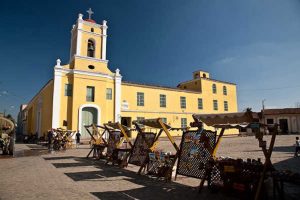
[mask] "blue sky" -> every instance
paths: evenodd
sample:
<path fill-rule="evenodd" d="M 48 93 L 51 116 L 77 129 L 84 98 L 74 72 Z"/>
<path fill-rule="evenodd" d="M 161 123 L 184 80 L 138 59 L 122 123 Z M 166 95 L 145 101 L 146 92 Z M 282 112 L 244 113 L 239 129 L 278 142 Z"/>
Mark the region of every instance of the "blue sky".
<path fill-rule="evenodd" d="M 192 79 L 192 72 L 199 69 L 209 71 L 212 78 L 235 83 L 237 83 L 239 111 L 249 107 L 256 111 L 261 110 L 261 101 L 265 99 L 266 108 L 273 108 L 294 107 L 300 100 L 300 1 L 292 0 L 196 0 L 106 0 L 98 0 L 90 1 L 86 0 L 42 1 L 15 1 L 1 0 L 0 5 L 0 62 L 0 112 L 12 113 L 16 117 L 20 104 L 28 102 L 53 75 L 53 68 L 57 58 L 61 58 L 63 64 L 69 63 L 70 31 L 77 18 L 79 12 L 87 16 L 86 10 L 91 7 L 94 12 L 93 19 L 100 23 L 104 19 L 108 21 L 108 33 L 107 56 L 111 70 L 120 69 L 124 80 L 175 87 L 180 82 Z"/>

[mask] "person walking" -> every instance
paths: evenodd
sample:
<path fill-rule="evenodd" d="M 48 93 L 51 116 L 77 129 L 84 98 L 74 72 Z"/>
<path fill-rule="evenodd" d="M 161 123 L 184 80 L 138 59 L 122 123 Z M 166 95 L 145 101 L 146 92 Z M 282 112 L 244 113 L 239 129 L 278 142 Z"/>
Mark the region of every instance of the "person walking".
<path fill-rule="evenodd" d="M 79 131 L 80 130 L 77 130 L 76 137 L 76 148 L 78 148 L 80 144 L 80 139 L 81 135 Z"/>
<path fill-rule="evenodd" d="M 296 144 L 295 153 L 294 157 L 298 157 L 298 153 L 300 150 L 300 142 L 299 137 L 296 137 Z"/>

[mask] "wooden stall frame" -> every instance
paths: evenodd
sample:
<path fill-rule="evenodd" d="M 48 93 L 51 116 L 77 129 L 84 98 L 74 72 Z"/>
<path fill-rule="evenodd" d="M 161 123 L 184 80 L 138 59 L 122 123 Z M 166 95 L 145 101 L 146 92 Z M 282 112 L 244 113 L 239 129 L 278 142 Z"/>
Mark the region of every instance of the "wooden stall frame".
<path fill-rule="evenodd" d="M 133 122 L 137 129 L 138 133 L 142 135 L 142 137 L 145 137 L 145 133 L 139 124 L 147 126 L 153 128 L 160 129 L 154 140 L 154 142 L 152 146 L 148 145 L 150 151 L 154 151 L 155 148 L 158 144 L 158 140 L 162 133 L 165 132 L 167 136 L 167 137 L 175 149 L 176 150 L 175 157 L 172 163 L 172 166 L 174 166 L 178 156 L 179 148 L 175 141 L 171 135 L 169 131 L 174 130 L 182 130 L 182 128 L 168 128 L 161 118 L 157 118 L 155 119 L 146 119 L 135 121 Z M 146 159 L 141 165 L 139 171 L 138 169 L 138 174 L 142 174 L 141 173 L 143 169 L 145 170 L 147 165 L 149 161 Z"/>
<path fill-rule="evenodd" d="M 111 135 L 113 130 L 116 129 L 120 131 L 124 136 L 120 141 L 117 146 L 118 149 L 122 144 L 124 141 L 125 139 L 130 146 L 132 148 L 133 145 L 132 144 L 129 137 L 126 132 L 124 128 L 125 128 L 123 124 L 122 126 L 119 122 L 112 123 L 111 121 L 110 123 L 106 123 L 104 124 L 104 128 L 107 130 L 110 135 Z"/>
<path fill-rule="evenodd" d="M 87 131 L 91 137 L 91 139 L 95 142 L 98 140 L 93 136 L 96 135 L 100 136 L 100 138 L 103 142 L 104 143 L 103 148 L 104 146 L 103 150 L 107 145 L 107 142 L 104 137 L 104 135 L 106 131 L 105 127 L 99 125 L 93 124 L 89 125 L 86 125 L 84 126 Z M 91 149 L 87 155 L 86 158 L 88 158 L 93 151 L 93 157 L 97 157 L 98 151 L 98 147 L 96 145 L 98 144 L 92 144 L 92 148 Z M 97 133 L 96 134 L 92 134 L 89 129 L 91 126 L 92 128 L 93 133 Z M 101 134 L 98 129 L 99 128 L 100 128 L 104 130 Z M 100 156 L 98 156 L 99 158 L 100 160 Z"/>
<path fill-rule="evenodd" d="M 128 154 L 127 151 L 129 149 L 122 149 L 125 150 L 126 154 L 125 158 L 122 159 L 122 163 L 118 165 L 121 167 L 126 167 L 128 164 L 127 160 L 130 154 L 131 150 L 131 149 L 133 146 L 129 137 L 125 129 L 128 131 L 133 130 L 123 125 L 118 122 L 112 123 L 114 122 L 108 122 L 110 123 L 105 123 L 104 126 L 110 137 L 113 135 L 112 131 L 120 131 L 120 134 L 123 134 L 124 137 L 121 138 L 115 149 L 112 150 L 115 151 L 119 151 L 123 150 L 119 147 L 124 143 L 125 139 L 128 145 L 129 143 L 130 148 Z M 112 162 L 114 165 L 117 160 L 114 159 L 113 156 L 107 156 L 107 159 L 106 164 L 109 164 L 107 163 Z"/>

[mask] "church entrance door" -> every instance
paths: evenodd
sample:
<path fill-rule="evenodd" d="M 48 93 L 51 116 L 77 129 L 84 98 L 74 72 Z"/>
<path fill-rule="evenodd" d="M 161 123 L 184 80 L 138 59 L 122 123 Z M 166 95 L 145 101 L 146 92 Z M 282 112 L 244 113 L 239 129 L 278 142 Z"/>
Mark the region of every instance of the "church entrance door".
<path fill-rule="evenodd" d="M 84 126 L 86 125 L 97 124 L 97 121 L 99 116 L 97 116 L 97 109 L 93 107 L 84 107 L 82 110 L 82 115 L 81 132 L 81 138 L 84 139 L 89 139 L 90 137 L 90 136 L 86 130 Z"/>

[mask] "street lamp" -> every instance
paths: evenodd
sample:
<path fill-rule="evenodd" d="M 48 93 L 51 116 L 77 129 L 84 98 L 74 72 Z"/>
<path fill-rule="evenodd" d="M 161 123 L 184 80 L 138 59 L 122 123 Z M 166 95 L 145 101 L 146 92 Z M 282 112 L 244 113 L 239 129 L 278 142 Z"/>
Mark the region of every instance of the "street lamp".
<path fill-rule="evenodd" d="M 266 99 L 263 99 L 262 102 L 262 114 L 263 124 L 265 125 L 266 124 L 265 121 L 265 117 L 264 113 L 265 107 L 265 103 Z M 265 127 L 263 128 L 264 136 L 266 134 L 266 130 Z"/>

